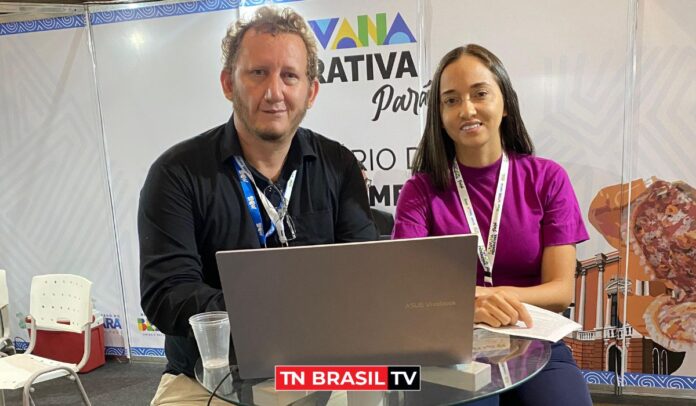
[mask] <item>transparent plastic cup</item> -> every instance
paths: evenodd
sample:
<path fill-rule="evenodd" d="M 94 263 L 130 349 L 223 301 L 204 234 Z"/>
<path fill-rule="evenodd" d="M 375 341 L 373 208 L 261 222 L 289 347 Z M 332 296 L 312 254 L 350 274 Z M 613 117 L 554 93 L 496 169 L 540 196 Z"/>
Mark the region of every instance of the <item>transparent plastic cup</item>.
<path fill-rule="evenodd" d="M 203 367 L 208 371 L 222 371 L 229 372 L 229 358 L 230 328 L 228 314 L 224 311 L 212 311 L 193 315 L 189 319 L 199 350 Z"/>

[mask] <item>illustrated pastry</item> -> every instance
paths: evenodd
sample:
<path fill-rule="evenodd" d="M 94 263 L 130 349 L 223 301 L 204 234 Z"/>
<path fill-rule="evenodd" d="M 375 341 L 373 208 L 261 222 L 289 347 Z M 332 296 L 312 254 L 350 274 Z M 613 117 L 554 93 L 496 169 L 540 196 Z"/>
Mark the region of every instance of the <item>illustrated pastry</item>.
<path fill-rule="evenodd" d="M 640 258 L 646 272 L 653 279 L 659 279 L 670 284 L 673 288 L 672 295 L 661 295 L 647 307 L 643 317 L 653 340 L 666 348 L 677 351 L 696 348 L 696 191 L 686 183 L 657 180 L 635 202 L 631 212 L 631 219 L 629 226 L 632 249 Z"/>
<path fill-rule="evenodd" d="M 696 350 L 696 302 L 687 301 L 679 303 L 674 299 L 667 295 L 659 295 L 646 309 L 643 316 L 647 329 L 653 341 L 672 351 L 683 351 Z"/>

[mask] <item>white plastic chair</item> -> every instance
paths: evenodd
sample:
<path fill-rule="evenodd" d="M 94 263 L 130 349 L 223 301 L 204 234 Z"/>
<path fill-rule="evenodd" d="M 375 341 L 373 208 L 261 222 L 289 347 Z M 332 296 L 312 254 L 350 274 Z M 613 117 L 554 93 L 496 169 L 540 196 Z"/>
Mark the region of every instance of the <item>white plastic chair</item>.
<path fill-rule="evenodd" d="M 7 354 L 14 354 L 14 349 L 12 340 L 10 334 L 9 301 L 9 297 L 6 276 L 6 271 L 0 268 L 0 357 L 4 356 Z"/>
<path fill-rule="evenodd" d="M 30 392 L 32 384 L 69 375 L 75 381 L 84 403 L 92 406 L 76 373 L 87 363 L 90 354 L 92 313 L 91 290 L 92 282 L 80 276 L 67 274 L 37 275 L 32 279 L 30 297 L 30 316 L 31 329 L 29 346 L 25 353 L 0 358 L 0 389 L 5 390 L 24 388 L 23 405 L 28 406 L 33 403 Z M 37 328 L 74 333 L 82 333 L 84 337 L 84 352 L 82 358 L 78 364 L 63 363 L 30 354 L 36 345 Z"/>

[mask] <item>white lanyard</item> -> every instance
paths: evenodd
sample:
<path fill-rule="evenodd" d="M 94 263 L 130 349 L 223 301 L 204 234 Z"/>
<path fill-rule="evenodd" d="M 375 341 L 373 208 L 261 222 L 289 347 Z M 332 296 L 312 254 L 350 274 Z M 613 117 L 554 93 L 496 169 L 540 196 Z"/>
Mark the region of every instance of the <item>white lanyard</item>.
<path fill-rule="evenodd" d="M 501 166 L 496 189 L 491 220 L 487 247 L 485 247 L 478 223 L 473 208 L 466 186 L 458 166 L 456 156 L 453 162 L 452 169 L 457 186 L 461 203 L 470 229 L 472 233 L 478 235 L 478 256 L 484 271 L 484 284 L 492 286 L 493 284 L 492 274 L 496 251 L 496 245 L 499 232 L 501 214 L 503 208 L 504 198 L 509 168 L 509 162 L 507 154 L 503 151 Z"/>
<path fill-rule="evenodd" d="M 253 185 L 262 204 L 271 222 L 271 226 L 265 236 L 266 238 L 273 233 L 274 229 L 277 229 L 279 241 L 283 245 L 287 245 L 288 241 L 285 233 L 284 220 L 285 214 L 288 210 L 293 187 L 297 172 L 297 170 L 293 171 L 286 185 L 283 195 L 283 201 L 280 202 L 279 208 L 283 214 L 279 214 L 278 211 L 268 199 L 262 191 L 258 188 L 252 175 L 242 158 L 238 156 L 234 156 L 235 160 L 239 168 L 240 173 L 244 175 Z"/>

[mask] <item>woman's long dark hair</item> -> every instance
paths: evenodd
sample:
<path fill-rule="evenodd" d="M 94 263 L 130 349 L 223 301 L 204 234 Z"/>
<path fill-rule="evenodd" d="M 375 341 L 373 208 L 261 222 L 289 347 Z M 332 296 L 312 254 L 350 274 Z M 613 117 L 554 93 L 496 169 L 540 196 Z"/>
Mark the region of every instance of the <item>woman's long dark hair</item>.
<path fill-rule="evenodd" d="M 508 74 L 501 61 L 491 52 L 482 46 L 474 44 L 454 48 L 441 59 L 433 78 L 429 96 L 425 129 L 414 158 L 413 173 L 424 173 L 429 175 L 435 187 L 443 192 L 450 184 L 450 167 L 455 155 L 454 143 L 444 129 L 441 118 L 440 99 L 440 82 L 444 69 L 464 55 L 468 55 L 478 58 L 493 74 L 501 90 L 507 115 L 502 118 L 500 129 L 502 148 L 507 152 L 530 155 L 534 153 L 534 147 L 521 117 L 517 95 L 513 87 Z"/>

